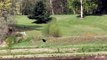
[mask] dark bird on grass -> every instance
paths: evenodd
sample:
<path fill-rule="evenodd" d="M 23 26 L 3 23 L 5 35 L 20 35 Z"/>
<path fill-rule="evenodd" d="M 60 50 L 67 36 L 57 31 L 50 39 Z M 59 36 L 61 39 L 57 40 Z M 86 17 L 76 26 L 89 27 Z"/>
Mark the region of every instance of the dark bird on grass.
<path fill-rule="evenodd" d="M 43 42 L 46 42 L 46 39 L 42 39 Z"/>

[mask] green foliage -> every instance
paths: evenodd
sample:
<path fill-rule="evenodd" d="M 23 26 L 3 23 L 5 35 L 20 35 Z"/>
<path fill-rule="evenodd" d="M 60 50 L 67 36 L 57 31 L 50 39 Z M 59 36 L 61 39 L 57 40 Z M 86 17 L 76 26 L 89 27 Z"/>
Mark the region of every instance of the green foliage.
<path fill-rule="evenodd" d="M 80 4 L 79 0 L 67 0 L 68 2 L 68 7 L 72 10 L 74 14 L 78 13 L 78 11 L 80 8 Z"/>
<path fill-rule="evenodd" d="M 98 0 L 83 0 L 84 13 L 87 14 L 94 14 L 98 6 Z M 80 0 L 68 0 L 68 5 L 71 10 L 75 13 L 80 13 Z"/>
<path fill-rule="evenodd" d="M 16 37 L 14 36 L 8 36 L 6 40 L 7 48 L 11 48 L 13 44 L 17 43 L 16 42 Z"/>
<path fill-rule="evenodd" d="M 31 14 L 34 7 L 34 5 L 36 2 L 36 0 L 22 0 L 21 5 L 23 5 L 19 8 L 23 11 L 21 11 L 23 15 L 26 15 Z"/>
<path fill-rule="evenodd" d="M 46 10 L 46 6 L 43 1 L 38 1 L 35 6 L 33 13 L 29 16 L 30 19 L 34 19 L 38 20 L 34 23 L 45 23 L 49 21 L 50 20 L 51 20 L 50 14 L 49 13 L 47 9 Z"/>
<path fill-rule="evenodd" d="M 101 45 L 103 46 L 99 45 L 97 46 L 85 46 L 79 47 L 78 52 L 96 52 L 103 51 L 107 51 L 107 46 L 105 46 Z"/>
<path fill-rule="evenodd" d="M 84 6 L 83 4 L 84 8 L 85 11 L 84 12 L 88 14 L 92 14 L 95 13 L 96 10 L 98 6 L 98 0 L 84 0 L 83 2 Z"/>
<path fill-rule="evenodd" d="M 53 20 L 49 23 L 47 25 L 44 29 L 44 33 L 43 31 L 44 35 L 49 36 L 56 37 L 60 37 L 61 36 L 61 32 L 57 22 L 55 17 L 54 19 L 53 17 Z"/>

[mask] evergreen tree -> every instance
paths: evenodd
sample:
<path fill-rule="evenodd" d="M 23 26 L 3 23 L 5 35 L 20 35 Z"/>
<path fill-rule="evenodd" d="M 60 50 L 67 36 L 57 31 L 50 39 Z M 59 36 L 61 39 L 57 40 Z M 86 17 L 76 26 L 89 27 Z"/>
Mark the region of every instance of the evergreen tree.
<path fill-rule="evenodd" d="M 50 14 L 47 9 L 46 6 L 43 1 L 38 1 L 35 5 L 35 6 L 31 15 L 27 17 L 29 17 L 30 19 L 34 19 L 37 20 L 33 23 L 46 23 L 51 20 Z"/>

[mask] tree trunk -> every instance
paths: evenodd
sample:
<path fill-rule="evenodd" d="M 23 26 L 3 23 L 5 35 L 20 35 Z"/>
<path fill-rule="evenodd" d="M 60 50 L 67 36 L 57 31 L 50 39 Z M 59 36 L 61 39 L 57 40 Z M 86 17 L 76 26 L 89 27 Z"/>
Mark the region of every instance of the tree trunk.
<path fill-rule="evenodd" d="M 54 11 L 53 4 L 52 2 L 54 1 L 50 0 L 50 6 L 52 15 L 54 15 Z"/>
<path fill-rule="evenodd" d="M 84 15 L 83 12 L 83 0 L 80 0 L 81 6 L 81 18 L 85 17 L 82 15 Z"/>
<path fill-rule="evenodd" d="M 76 11 L 73 7 L 72 9 L 74 16 L 76 13 Z"/>

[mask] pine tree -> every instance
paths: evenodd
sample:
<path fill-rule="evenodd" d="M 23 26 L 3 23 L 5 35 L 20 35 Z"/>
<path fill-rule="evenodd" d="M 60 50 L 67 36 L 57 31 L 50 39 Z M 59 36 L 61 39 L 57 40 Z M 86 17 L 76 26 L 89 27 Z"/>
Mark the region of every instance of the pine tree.
<path fill-rule="evenodd" d="M 46 23 L 51 20 L 50 14 L 47 9 L 46 6 L 43 1 L 38 1 L 35 5 L 34 9 L 31 15 L 27 17 L 29 17 L 30 19 L 34 19 L 37 20 L 33 23 Z"/>

